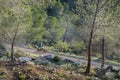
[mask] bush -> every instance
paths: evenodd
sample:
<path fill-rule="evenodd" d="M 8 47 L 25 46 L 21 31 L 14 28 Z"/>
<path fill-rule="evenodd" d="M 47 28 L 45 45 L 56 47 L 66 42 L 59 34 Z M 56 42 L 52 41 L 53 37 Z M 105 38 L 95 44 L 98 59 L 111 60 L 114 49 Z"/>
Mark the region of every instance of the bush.
<path fill-rule="evenodd" d="M 54 62 L 60 62 L 61 61 L 60 57 L 56 56 L 54 56 L 53 59 Z"/>
<path fill-rule="evenodd" d="M 85 48 L 86 50 L 84 42 L 82 41 L 78 43 L 76 42 L 72 42 L 72 44 L 70 46 L 71 53 L 76 53 L 74 54 L 82 52 Z"/>
<path fill-rule="evenodd" d="M 54 46 L 58 51 L 65 52 L 69 50 L 69 45 L 66 43 L 68 42 L 64 42 L 60 41 Z"/>
<path fill-rule="evenodd" d="M 16 49 L 14 56 L 16 57 L 14 58 L 19 58 L 20 57 L 25 56 L 23 52 L 18 49 L 17 51 Z"/>

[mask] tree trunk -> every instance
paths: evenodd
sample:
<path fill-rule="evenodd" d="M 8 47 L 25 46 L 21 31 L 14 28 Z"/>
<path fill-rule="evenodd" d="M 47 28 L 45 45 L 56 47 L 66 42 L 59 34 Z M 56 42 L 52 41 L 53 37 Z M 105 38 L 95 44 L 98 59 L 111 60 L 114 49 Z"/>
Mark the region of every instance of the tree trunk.
<path fill-rule="evenodd" d="M 12 41 L 11 48 L 11 59 L 13 62 L 14 58 L 14 43 Z"/>
<path fill-rule="evenodd" d="M 92 27 L 90 34 L 90 36 L 88 46 L 88 60 L 87 67 L 85 73 L 85 74 L 89 74 L 90 72 L 91 64 L 91 60 L 92 46 L 92 42 L 94 30 L 95 24 L 96 19 L 98 11 L 99 0 L 97 0 L 95 12 L 93 20 Z"/>
<path fill-rule="evenodd" d="M 15 33 L 12 40 L 11 45 L 11 61 L 14 61 L 14 46 L 16 38 L 18 31 L 19 27 L 18 25 L 15 31 Z"/>
<path fill-rule="evenodd" d="M 101 68 L 105 67 L 104 66 L 104 63 L 105 59 L 104 52 L 105 48 L 104 50 L 105 46 L 105 40 L 103 35 L 102 44 L 102 59 Z"/>

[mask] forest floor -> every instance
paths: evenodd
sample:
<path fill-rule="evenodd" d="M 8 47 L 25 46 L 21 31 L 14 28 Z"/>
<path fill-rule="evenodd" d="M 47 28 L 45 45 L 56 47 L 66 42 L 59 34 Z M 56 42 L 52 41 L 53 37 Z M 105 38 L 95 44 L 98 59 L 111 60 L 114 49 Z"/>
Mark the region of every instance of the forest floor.
<path fill-rule="evenodd" d="M 118 68 L 120 67 L 118 66 L 114 66 L 112 65 L 114 68 L 112 68 L 108 69 L 109 65 L 107 64 L 105 64 L 106 69 L 105 67 L 103 70 L 99 68 L 101 64 L 100 61 L 93 61 L 92 59 L 92 64 L 91 71 L 90 75 L 87 76 L 82 73 L 84 73 L 86 69 L 86 65 L 87 61 L 86 59 L 78 58 L 73 57 L 65 55 L 52 53 L 53 52 L 45 52 L 36 50 L 36 49 L 18 46 L 15 46 L 15 53 L 20 53 L 20 57 L 22 57 L 24 54 L 27 57 L 31 57 L 29 58 L 34 59 L 36 60 L 25 62 L 20 62 L 19 58 L 18 60 L 14 62 L 6 61 L 0 61 L 0 80 L 103 80 L 107 79 L 116 80 L 111 78 L 113 78 L 113 77 L 119 80 L 118 78 L 120 78 L 120 72 Z M 50 59 L 45 59 L 44 55 L 45 56 L 49 56 L 49 55 L 53 57 Z M 56 54 L 58 56 L 57 59 L 59 60 L 60 58 L 60 61 L 57 62 L 53 60 L 57 60 L 55 58 Z M 6 45 L 7 49 L 10 49 L 10 45 Z M 69 62 L 65 62 L 66 59 L 72 61 L 72 63 L 68 61 Z M 115 67 L 116 71 L 115 69 L 115 73 L 113 72 Z M 108 73 L 111 71 L 110 73 L 112 73 L 112 75 Z M 80 65 L 76 65 L 76 63 L 78 64 Z M 23 55 L 21 55 L 22 54 L 23 52 Z M 108 74 L 110 75 L 105 75 Z M 16 57 L 16 54 L 15 55 Z M 59 63 L 61 64 L 58 64 Z M 98 79 L 99 78 L 101 79 Z"/>
<path fill-rule="evenodd" d="M 28 63 L 14 62 L 15 63 L 0 61 L 0 80 L 86 80 L 86 76 L 83 75 L 79 73 L 75 74 L 73 74 L 67 70 L 65 70 L 61 68 L 53 68 L 47 67 L 40 65 L 35 65 Z"/>

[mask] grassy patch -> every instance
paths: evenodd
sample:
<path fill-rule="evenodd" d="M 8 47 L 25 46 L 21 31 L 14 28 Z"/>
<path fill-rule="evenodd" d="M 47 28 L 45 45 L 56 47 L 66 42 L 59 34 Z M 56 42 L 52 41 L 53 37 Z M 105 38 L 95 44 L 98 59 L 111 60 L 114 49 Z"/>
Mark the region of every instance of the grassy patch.
<path fill-rule="evenodd" d="M 39 57 L 39 54 L 32 53 L 28 52 L 24 53 L 27 55 L 25 56 L 34 57 Z"/>
<path fill-rule="evenodd" d="M 120 63 L 114 61 L 108 60 L 106 60 L 105 63 L 112 65 L 120 66 Z"/>

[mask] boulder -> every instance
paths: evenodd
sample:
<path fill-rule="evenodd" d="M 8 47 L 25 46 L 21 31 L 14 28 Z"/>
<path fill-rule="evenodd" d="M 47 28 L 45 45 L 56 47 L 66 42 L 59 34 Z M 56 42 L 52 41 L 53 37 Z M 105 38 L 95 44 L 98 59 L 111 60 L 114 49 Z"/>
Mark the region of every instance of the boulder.
<path fill-rule="evenodd" d="M 101 69 L 97 68 L 96 70 L 95 68 L 96 73 L 96 76 L 100 78 L 103 78 L 104 74 L 105 76 L 106 70 L 105 69 Z"/>
<path fill-rule="evenodd" d="M 54 58 L 51 56 L 53 55 L 45 55 L 47 56 L 43 56 L 43 58 L 50 59 Z"/>
<path fill-rule="evenodd" d="M 27 57 L 19 57 L 19 61 L 22 62 L 27 61 L 25 62 L 31 61 L 31 58 Z"/>
<path fill-rule="evenodd" d="M 66 63 L 74 63 L 72 60 L 68 59 L 67 59 L 62 60 Z"/>
<path fill-rule="evenodd" d="M 41 57 L 39 57 L 35 59 L 34 62 L 35 64 L 42 65 L 46 65 L 51 64 L 51 62 L 47 60 L 48 59 Z"/>
<path fill-rule="evenodd" d="M 35 63 L 30 61 L 28 61 L 27 64 L 31 65 L 35 65 Z"/>
<path fill-rule="evenodd" d="M 80 62 L 74 62 L 75 65 L 77 65 L 77 67 L 81 67 Z"/>
<path fill-rule="evenodd" d="M 113 80 L 118 79 L 120 78 L 120 69 L 117 67 L 113 66 L 109 66 L 106 68 L 100 69 L 102 68 L 97 68 L 95 69 L 96 73 L 96 76 L 100 78 L 101 79 L 105 78 L 105 79 L 109 80 Z"/>
<path fill-rule="evenodd" d="M 112 72 L 119 73 L 120 69 L 119 67 L 113 67 Z"/>
<path fill-rule="evenodd" d="M 108 80 L 114 80 L 115 76 L 115 73 L 111 72 L 106 72 L 105 74 L 105 78 Z"/>
<path fill-rule="evenodd" d="M 94 77 L 94 80 L 102 80 L 96 77 Z"/>

